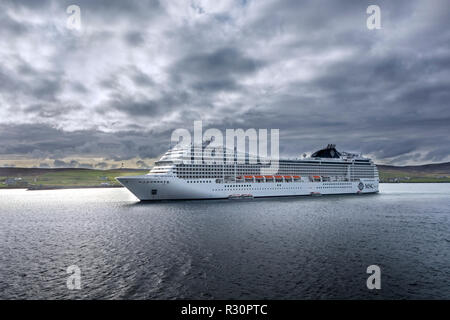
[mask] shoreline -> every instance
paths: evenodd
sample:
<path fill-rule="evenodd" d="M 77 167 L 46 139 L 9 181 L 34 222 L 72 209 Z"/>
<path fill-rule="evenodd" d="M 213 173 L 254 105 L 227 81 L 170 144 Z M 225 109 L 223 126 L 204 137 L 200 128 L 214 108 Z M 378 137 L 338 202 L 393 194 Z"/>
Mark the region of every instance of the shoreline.
<path fill-rule="evenodd" d="M 29 191 L 49 190 L 78 189 L 88 189 L 95 188 L 93 189 L 106 188 L 123 188 L 123 186 L 121 185 L 107 186 L 91 186 L 85 185 L 87 186 L 36 186 L 26 187 L 22 186 L 10 187 L 0 187 L 0 190 L 10 190 L 19 189 Z"/>
<path fill-rule="evenodd" d="M 102 188 L 123 188 L 123 186 L 121 185 L 113 185 L 109 186 L 35 186 L 24 188 L 28 191 L 31 191 L 48 190 L 71 189 L 77 189 Z"/>

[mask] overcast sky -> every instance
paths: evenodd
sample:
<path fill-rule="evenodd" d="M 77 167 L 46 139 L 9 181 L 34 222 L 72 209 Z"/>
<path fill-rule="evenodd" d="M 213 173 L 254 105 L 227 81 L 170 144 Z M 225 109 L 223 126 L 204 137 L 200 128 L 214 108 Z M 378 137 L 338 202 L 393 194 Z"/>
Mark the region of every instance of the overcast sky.
<path fill-rule="evenodd" d="M 23 1 L 1 0 L 0 8 L 0 165 L 30 163 L 54 166 L 88 164 L 106 167 L 117 161 L 139 166 L 162 153 L 168 148 L 172 131 L 177 128 L 192 129 L 194 120 L 203 120 L 205 128 L 280 128 L 280 154 L 295 156 L 335 142 L 339 150 L 360 151 L 381 163 L 406 164 L 450 161 L 450 4 L 448 0 L 364 1 L 360 0 L 322 1 L 209 0 L 127 1 L 119 0 Z M 67 29 L 66 7 L 76 3 L 81 9 L 81 31 Z M 381 7 L 381 30 L 368 30 L 366 7 L 375 3 Z"/>

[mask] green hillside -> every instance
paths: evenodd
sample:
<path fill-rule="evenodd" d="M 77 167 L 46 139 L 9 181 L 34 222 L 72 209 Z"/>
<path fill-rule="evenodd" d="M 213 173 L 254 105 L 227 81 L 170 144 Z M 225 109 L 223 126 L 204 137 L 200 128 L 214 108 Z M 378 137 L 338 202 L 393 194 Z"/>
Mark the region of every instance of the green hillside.
<path fill-rule="evenodd" d="M 120 185 L 115 179 L 115 177 L 123 176 L 142 175 L 148 173 L 149 170 L 129 169 L 100 170 L 73 168 L 55 168 L 51 169 L 35 168 L 0 168 L 0 188 L 26 188 L 33 189 L 66 188 L 101 187 L 119 187 Z M 450 182 L 450 163 L 442 163 L 417 166 L 395 166 L 379 165 L 380 181 L 392 183 L 445 182 Z"/>
<path fill-rule="evenodd" d="M 380 177 L 380 182 L 390 182 L 394 183 L 398 182 L 407 183 L 415 183 L 450 182 L 450 163 L 442 163 L 440 164 L 433 164 L 417 166 L 392 166 L 380 165 L 378 166 Z"/>
<path fill-rule="evenodd" d="M 121 185 L 115 179 L 115 177 L 123 176 L 140 175 L 148 173 L 148 170 L 121 169 L 109 170 L 71 169 L 73 168 L 61 169 L 46 169 L 24 168 L 0 168 L 0 188 L 27 188 L 34 189 L 57 188 L 80 187 L 117 187 Z"/>

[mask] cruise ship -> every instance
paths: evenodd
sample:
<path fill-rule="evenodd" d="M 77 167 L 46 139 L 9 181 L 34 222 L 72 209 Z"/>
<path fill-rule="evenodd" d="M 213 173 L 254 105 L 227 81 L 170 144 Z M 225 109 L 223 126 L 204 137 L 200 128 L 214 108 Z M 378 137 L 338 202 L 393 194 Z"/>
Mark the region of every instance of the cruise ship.
<path fill-rule="evenodd" d="M 243 159 L 236 151 L 223 150 L 223 161 L 216 162 L 217 157 L 211 158 L 205 157 L 203 151 L 208 144 L 207 142 L 200 146 L 176 146 L 165 153 L 156 163 L 147 175 L 118 177 L 117 180 L 141 201 L 203 199 L 235 199 L 268 197 L 303 196 L 315 196 L 337 194 L 362 194 L 378 192 L 379 180 L 378 170 L 373 161 L 358 154 L 337 151 L 336 146 L 331 144 L 307 157 L 292 159 L 278 159 L 278 173 L 271 175 L 262 175 L 263 169 L 270 166 L 270 159 L 257 159 L 252 161 L 249 155 L 245 154 Z"/>

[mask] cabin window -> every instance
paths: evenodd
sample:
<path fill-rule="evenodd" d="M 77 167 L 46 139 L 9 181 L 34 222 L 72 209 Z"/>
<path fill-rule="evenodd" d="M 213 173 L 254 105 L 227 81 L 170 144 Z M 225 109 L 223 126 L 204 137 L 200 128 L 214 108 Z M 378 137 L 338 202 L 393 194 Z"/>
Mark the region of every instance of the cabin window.
<path fill-rule="evenodd" d="M 152 195 L 156 195 L 157 193 L 157 189 L 152 189 L 151 192 Z"/>

